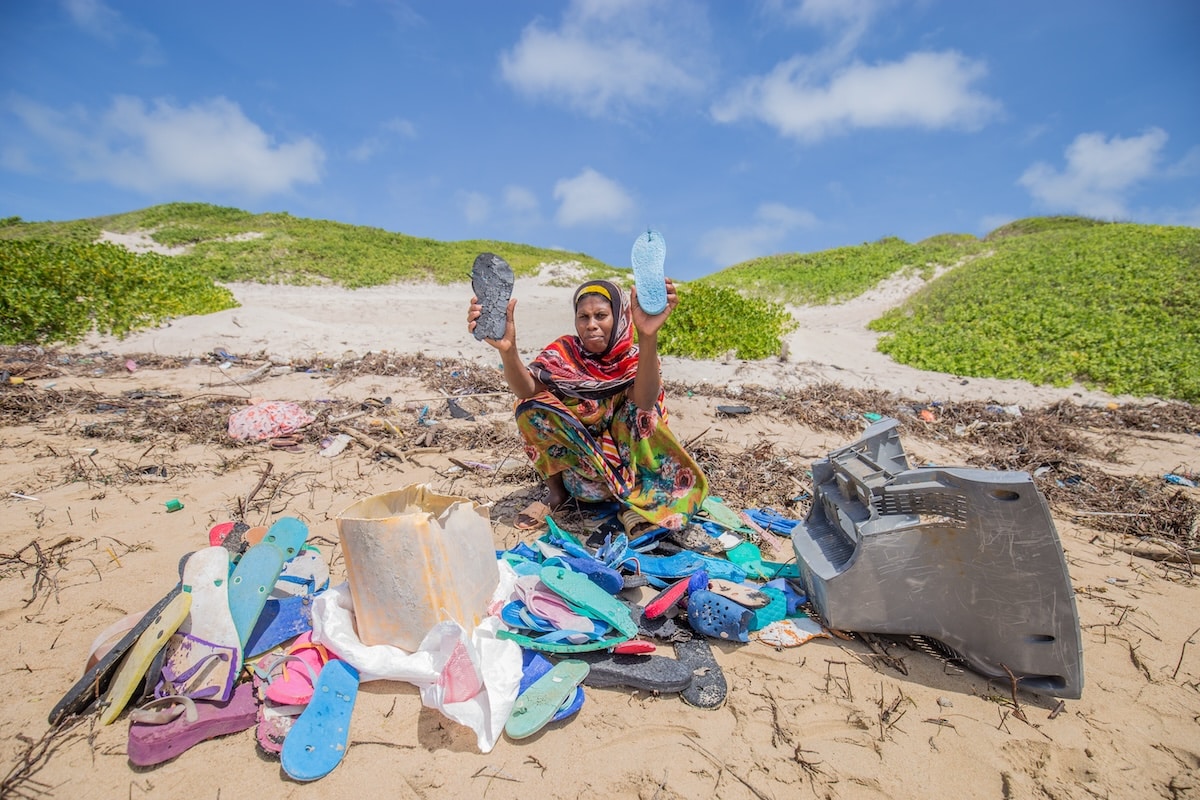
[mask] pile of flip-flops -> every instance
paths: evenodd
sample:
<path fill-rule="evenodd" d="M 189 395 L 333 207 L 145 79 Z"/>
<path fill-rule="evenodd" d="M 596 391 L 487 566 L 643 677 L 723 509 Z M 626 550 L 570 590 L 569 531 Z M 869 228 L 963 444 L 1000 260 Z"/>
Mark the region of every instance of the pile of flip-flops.
<path fill-rule="evenodd" d="M 258 740 L 264 751 L 280 755 L 285 771 L 297 780 L 312 780 L 328 773 L 340 761 L 358 680 L 353 668 L 310 640 L 312 602 L 329 584 L 329 569 L 318 549 L 306 543 L 309 528 L 299 519 L 283 516 L 268 528 L 229 522 L 211 528 L 208 546 L 187 555 L 180 562 L 180 581 L 149 612 L 135 614 L 106 630 L 94 642 L 87 672 L 51 711 L 50 723 L 95 708 L 103 725 L 113 722 L 129 707 L 128 757 L 132 765 L 145 767 L 165 762 L 205 740 L 258 726 Z M 243 667 L 256 658 L 252 681 L 243 680 Z M 337 747 L 339 718 L 343 738 Z"/>
<path fill-rule="evenodd" d="M 827 633 L 800 609 L 805 602 L 794 565 L 766 560 L 752 538 L 764 541 L 776 535 L 788 536 L 798 523 L 768 508 L 736 512 L 712 497 L 688 529 L 674 532 L 658 530 L 630 542 L 624 533 L 593 534 L 587 542 L 546 517 L 547 532 L 538 539 L 500 552 L 500 560 L 516 574 L 512 595 L 498 613 L 506 628 L 497 635 L 518 642 L 524 650 L 525 677 L 506 731 L 511 739 L 527 736 L 549 722 L 573 715 L 584 701 L 579 685 L 628 687 L 659 693 L 679 693 L 686 703 L 704 708 L 720 707 L 728 688 L 707 639 L 745 643 L 753 638 L 777 647 L 793 646 Z M 623 590 L 643 586 L 660 590 L 643 603 L 626 599 Z M 658 657 L 652 638 L 672 643 L 676 658 Z"/>
<path fill-rule="evenodd" d="M 317 548 L 307 544 L 308 527 L 297 518 L 282 517 L 268 528 L 229 522 L 212 527 L 208 545 L 180 560 L 180 581 L 152 609 L 107 629 L 94 643 L 86 673 L 52 710 L 50 723 L 95 709 L 103 725 L 113 722 L 129 707 L 128 757 L 136 767 L 163 763 L 205 740 L 255 727 L 260 750 L 277 758 L 292 779 L 309 782 L 329 774 L 344 758 L 360 677 L 354 665 L 312 636 L 314 600 L 329 586 L 329 568 Z M 522 647 L 522 675 L 513 704 L 503 729 L 510 739 L 521 739 L 578 712 L 585 699 L 582 687 L 625 687 L 662 694 L 677 693 L 690 705 L 715 709 L 724 703 L 728 685 L 707 640 L 747 643 L 752 637 L 776 646 L 796 645 L 824 632 L 802 612 L 795 566 L 763 559 L 754 539 L 789 535 L 796 522 L 765 508 L 737 514 L 712 498 L 685 532 L 654 531 L 631 541 L 623 532 L 594 532 L 586 542 L 547 518 L 548 531 L 535 541 L 497 553 L 499 565 L 511 578 L 490 612 L 498 618 L 496 635 Z M 632 601 L 626 589 L 658 589 L 646 602 Z M 675 658 L 657 655 L 653 638 L 672 643 Z"/>

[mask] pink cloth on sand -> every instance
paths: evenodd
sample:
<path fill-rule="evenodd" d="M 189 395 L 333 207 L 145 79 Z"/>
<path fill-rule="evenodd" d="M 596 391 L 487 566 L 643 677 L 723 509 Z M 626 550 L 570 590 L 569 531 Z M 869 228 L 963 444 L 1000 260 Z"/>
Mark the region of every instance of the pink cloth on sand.
<path fill-rule="evenodd" d="M 297 404 L 284 401 L 264 401 L 229 415 L 228 432 L 231 437 L 238 440 L 253 440 L 262 441 L 291 433 L 312 423 L 315 419 Z"/>

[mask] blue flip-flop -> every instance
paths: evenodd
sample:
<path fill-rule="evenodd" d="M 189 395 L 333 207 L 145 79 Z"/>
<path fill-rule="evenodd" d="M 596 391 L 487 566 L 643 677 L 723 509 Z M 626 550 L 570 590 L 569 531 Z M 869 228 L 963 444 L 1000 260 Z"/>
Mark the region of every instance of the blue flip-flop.
<path fill-rule="evenodd" d="M 355 668 L 342 659 L 333 659 L 323 666 L 317 678 L 312 699 L 293 725 L 284 742 L 281 754 L 281 763 L 284 770 L 290 777 L 298 781 L 312 781 L 323 777 L 336 768 L 344 756 L 349 736 L 350 722 L 359 687 L 359 674 Z"/>
<path fill-rule="evenodd" d="M 304 522 L 294 517 L 280 517 L 268 530 L 261 541 L 273 544 L 283 553 L 285 562 L 289 561 L 299 554 L 305 543 L 308 535 L 308 527 Z"/>
<path fill-rule="evenodd" d="M 631 258 L 638 303 L 647 314 L 656 315 L 663 312 L 667 306 L 667 297 L 664 268 L 666 252 L 665 240 L 658 231 L 648 230 L 636 239 L 632 249 Z"/>
<path fill-rule="evenodd" d="M 285 557 L 280 548 L 265 540 L 247 550 L 238 561 L 229 578 L 228 597 L 229 610 L 236 628 L 240 645 L 245 647 L 269 596 L 284 567 Z"/>

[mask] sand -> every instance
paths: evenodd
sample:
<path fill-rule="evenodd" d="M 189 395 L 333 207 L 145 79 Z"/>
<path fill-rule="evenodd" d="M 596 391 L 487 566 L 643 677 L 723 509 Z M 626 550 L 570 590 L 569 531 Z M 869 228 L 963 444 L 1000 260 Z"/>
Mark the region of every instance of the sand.
<path fill-rule="evenodd" d="M 7 783 L 8 797 L 472 797 L 971 798 L 1200 797 L 1200 621 L 1194 577 L 1118 550 L 1119 540 L 1085 526 L 1086 519 L 1055 515 L 1082 626 L 1086 686 L 1078 701 L 1017 691 L 1023 721 L 1014 712 L 1011 687 L 900 647 L 903 671 L 876 657 L 861 640 L 821 639 L 780 651 L 760 643 L 713 645 L 729 683 L 728 700 L 718 711 L 692 708 L 673 695 L 651 696 L 623 689 L 590 689 L 580 714 L 519 742 L 502 738 L 490 753 L 479 753 L 473 732 L 424 707 L 413 685 L 377 681 L 361 686 L 344 761 L 331 775 L 313 784 L 295 783 L 256 749 L 253 730 L 202 744 L 158 768 L 134 770 L 125 757 L 128 721 L 101 728 L 87 722 L 58 737 L 28 779 Z M 304 518 L 338 582 L 345 570 L 333 518 L 361 497 L 415 483 L 491 504 L 496 546 L 511 546 L 523 536 L 512 527 L 512 512 L 537 492 L 533 483 L 515 485 L 456 469 L 451 459 L 499 462 L 507 453 L 478 450 L 423 453 L 404 462 L 369 459 L 357 444 L 335 459 L 322 458 L 310 443 L 302 453 L 208 445 L 169 435 L 141 441 L 87 438 L 84 429 L 95 413 L 6 427 L 0 437 L 0 553 L 7 555 L 0 578 L 1 673 L 8 679 L 0 719 L 0 755 L 7 773 L 47 730 L 46 715 L 80 674 L 92 639 L 115 620 L 149 606 L 173 584 L 179 557 L 206 544 L 209 526 L 229 518 L 271 464 L 274 496 L 250 523 L 289 514 Z M 237 365 L 222 371 L 207 353 L 269 354 L 279 361 L 320 353 L 325 361 L 382 350 L 495 365 L 495 352 L 465 333 L 467 286 L 401 285 L 358 290 L 233 284 L 241 308 L 172 323 L 119 341 L 95 338 L 78 351 L 195 356 L 196 366 L 29 381 L 88 388 L 113 396 L 134 389 L 197 395 L 208 392 L 253 394 L 317 407 L 320 400 L 391 396 L 397 404 L 439 397 L 437 389 L 409 379 L 367 375 L 348 380 L 296 373 L 270 377 L 243 390 L 229 382 L 249 370 Z M 664 359 L 666 379 L 722 386 L 720 396 L 671 397 L 672 426 L 684 441 L 700 436 L 733 453 L 770 440 L 776 449 L 810 461 L 849 439 L 766 414 L 720 418 L 714 408 L 749 386 L 791 388 L 829 380 L 851 388 L 882 388 L 917 401 L 979 400 L 1033 409 L 1065 398 L 1084 405 L 1131 401 L 1078 387 L 1057 388 L 914 371 L 877 354 L 865 322 L 917 286 L 895 282 L 843 306 L 793 309 L 801 325 L 789 341 L 789 360 L 706 362 Z M 569 326 L 570 265 L 560 265 L 516 285 L 519 343 L 527 355 Z M 1114 471 L 1149 476 L 1199 467 L 1195 435 L 1107 432 L 1103 435 Z M 479 398 L 477 421 L 445 420 L 445 425 L 511 425 L 506 397 Z M 945 462 L 957 452 L 942 440 L 904 438 L 913 459 Z M 129 463 L 165 464 L 169 477 L 108 480 Z M 184 510 L 168 514 L 164 502 L 180 499 Z M 33 543 L 47 556 L 40 571 Z"/>

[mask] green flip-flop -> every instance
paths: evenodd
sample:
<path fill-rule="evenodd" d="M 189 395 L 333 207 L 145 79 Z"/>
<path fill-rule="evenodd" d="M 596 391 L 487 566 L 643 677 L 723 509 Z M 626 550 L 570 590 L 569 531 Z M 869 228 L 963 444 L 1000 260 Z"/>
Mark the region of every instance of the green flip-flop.
<path fill-rule="evenodd" d="M 535 682 L 524 692 L 518 696 L 505 726 L 505 732 L 511 739 L 521 739 L 532 735 L 543 728 L 552 718 L 565 701 L 574 694 L 575 690 L 588 674 L 590 668 L 588 664 L 580 660 L 569 659 L 561 661 Z"/>
<path fill-rule="evenodd" d="M 598 586 L 586 576 L 565 566 L 544 566 L 539 573 L 543 583 L 588 616 L 607 623 L 622 636 L 627 639 L 637 635 L 637 628 L 627 607 L 613 596 Z"/>

